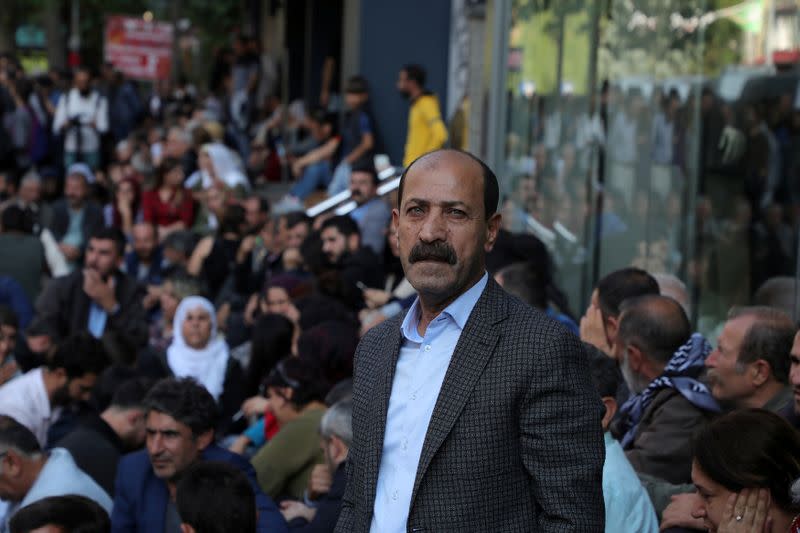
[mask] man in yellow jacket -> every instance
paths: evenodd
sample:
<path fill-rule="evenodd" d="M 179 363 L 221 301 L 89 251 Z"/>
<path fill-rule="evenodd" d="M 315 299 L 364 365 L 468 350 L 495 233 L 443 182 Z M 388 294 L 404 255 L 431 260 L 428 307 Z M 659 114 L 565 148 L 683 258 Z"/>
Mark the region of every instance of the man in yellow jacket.
<path fill-rule="evenodd" d="M 437 97 L 425 89 L 426 72 L 421 66 L 410 64 L 403 67 L 400 71 L 397 86 L 400 93 L 412 103 L 409 111 L 408 132 L 403 161 L 403 166 L 406 167 L 423 154 L 443 147 L 448 138 L 447 130 L 441 116 L 440 107 Z"/>

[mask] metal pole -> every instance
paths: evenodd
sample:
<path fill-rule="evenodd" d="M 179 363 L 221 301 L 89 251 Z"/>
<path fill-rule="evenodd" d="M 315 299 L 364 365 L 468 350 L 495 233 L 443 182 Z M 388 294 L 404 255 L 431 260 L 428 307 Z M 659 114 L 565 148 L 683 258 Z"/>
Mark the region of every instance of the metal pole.
<path fill-rule="evenodd" d="M 489 138 L 487 144 L 487 159 L 490 165 L 500 175 L 504 166 L 504 150 L 506 135 L 506 112 L 507 104 L 506 93 L 507 67 L 511 18 L 511 0 L 494 0 L 494 11 L 492 37 L 495 44 L 492 51 L 492 64 L 491 68 L 489 110 Z"/>
<path fill-rule="evenodd" d="M 79 28 L 80 18 L 80 11 L 79 0 L 72 0 L 71 5 L 70 39 L 69 40 L 68 46 L 71 52 L 77 55 L 80 50 L 80 32 Z"/>

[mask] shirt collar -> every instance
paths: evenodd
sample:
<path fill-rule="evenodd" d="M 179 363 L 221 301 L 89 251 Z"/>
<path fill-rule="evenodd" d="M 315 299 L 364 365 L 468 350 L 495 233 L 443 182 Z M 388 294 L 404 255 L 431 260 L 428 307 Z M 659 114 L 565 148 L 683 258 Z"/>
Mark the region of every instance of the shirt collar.
<path fill-rule="evenodd" d="M 448 317 L 462 330 L 463 330 L 473 309 L 484 290 L 488 281 L 488 274 L 485 272 L 478 282 L 452 302 L 441 313 L 442 316 Z M 417 297 L 405 317 L 401 326 L 401 332 L 406 339 L 416 342 L 421 342 L 418 330 L 420 312 L 419 297 Z"/>

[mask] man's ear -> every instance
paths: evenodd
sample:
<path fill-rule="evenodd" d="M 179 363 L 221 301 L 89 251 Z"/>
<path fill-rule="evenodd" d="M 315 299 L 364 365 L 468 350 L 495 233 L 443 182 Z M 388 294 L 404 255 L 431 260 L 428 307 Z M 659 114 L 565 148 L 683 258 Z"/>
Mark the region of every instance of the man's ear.
<path fill-rule="evenodd" d="M 360 246 L 360 237 L 358 233 L 354 233 L 347 238 L 348 249 L 352 252 L 354 252 L 358 250 Z"/>
<path fill-rule="evenodd" d="M 765 359 L 758 359 L 749 365 L 750 367 L 749 371 L 751 374 L 751 379 L 754 386 L 758 387 L 763 385 L 769 378 L 772 373 L 771 365 Z"/>
<path fill-rule="evenodd" d="M 484 248 L 487 253 L 493 249 L 502 224 L 502 215 L 498 212 L 492 215 L 487 222 L 487 236 Z"/>
<path fill-rule="evenodd" d="M 629 342 L 626 349 L 627 353 L 628 365 L 630 369 L 638 373 L 641 368 L 643 363 L 644 357 L 640 349 L 633 344 Z"/>
<path fill-rule="evenodd" d="M 209 429 L 203 433 L 198 436 L 196 440 L 198 449 L 202 452 L 204 450 L 213 442 L 214 436 L 214 429 Z"/>
<path fill-rule="evenodd" d="M 190 525 L 185 523 L 181 523 L 180 527 L 181 531 L 181 533 L 196 533 L 195 529 Z"/>
<path fill-rule="evenodd" d="M 347 456 L 349 449 L 339 437 L 332 435 L 331 438 L 331 444 L 333 445 L 334 457 L 338 460 L 344 460 Z"/>
<path fill-rule="evenodd" d="M 619 327 L 619 317 L 610 316 L 606 316 L 604 323 L 606 334 L 607 340 L 610 346 L 614 347 L 613 346 L 616 342 L 617 335 Z"/>
<path fill-rule="evenodd" d="M 618 407 L 615 397 L 607 397 L 603 397 L 602 401 L 605 407 L 605 412 L 602 419 L 602 427 L 605 432 L 607 430 L 617 411 Z"/>

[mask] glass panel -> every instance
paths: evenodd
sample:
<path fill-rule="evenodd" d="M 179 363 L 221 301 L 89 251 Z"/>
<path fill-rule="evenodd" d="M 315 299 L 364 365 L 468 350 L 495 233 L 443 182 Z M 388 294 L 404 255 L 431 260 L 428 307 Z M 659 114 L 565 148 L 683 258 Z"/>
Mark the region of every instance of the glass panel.
<path fill-rule="evenodd" d="M 686 284 L 693 323 L 712 338 L 732 306 L 765 303 L 782 306 L 798 318 L 798 223 L 800 219 L 800 126 L 798 9 L 794 2 L 775 0 L 635 0 L 579 1 L 513 0 L 505 99 L 507 120 L 505 160 L 499 174 L 504 181 L 504 210 L 507 230 L 534 233 L 553 253 L 559 283 L 578 312 L 586 305 L 593 284 L 608 271 L 636 265 L 654 273 L 673 275 Z M 780 276 L 764 289 L 757 291 L 767 281 Z"/>

